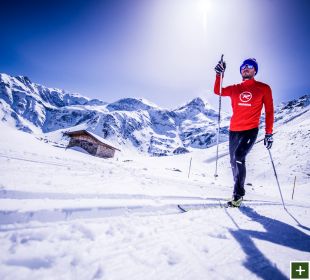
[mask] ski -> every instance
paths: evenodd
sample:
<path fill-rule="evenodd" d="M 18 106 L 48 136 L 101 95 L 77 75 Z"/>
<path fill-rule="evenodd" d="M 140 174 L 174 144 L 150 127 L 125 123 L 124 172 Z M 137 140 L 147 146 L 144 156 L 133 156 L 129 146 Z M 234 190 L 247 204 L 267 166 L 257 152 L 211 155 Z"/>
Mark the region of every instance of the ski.
<path fill-rule="evenodd" d="M 220 201 L 216 202 L 209 203 L 193 204 L 178 204 L 177 207 L 183 212 L 187 212 L 191 210 L 200 210 L 213 208 L 217 208 L 222 207 Z"/>
<path fill-rule="evenodd" d="M 178 208 L 183 212 L 187 212 L 189 210 L 184 209 L 181 205 L 177 205 Z"/>
<path fill-rule="evenodd" d="M 228 200 L 223 200 L 219 199 L 216 201 L 207 203 L 191 204 L 178 204 L 177 206 L 179 210 L 183 213 L 193 210 L 199 210 L 217 208 L 224 208 L 222 209 L 234 208 L 236 209 L 245 207 L 250 206 L 276 206 L 281 205 L 280 203 L 276 202 L 269 201 L 253 200 L 244 200 L 240 206 L 238 207 L 234 207 L 227 204 Z"/>

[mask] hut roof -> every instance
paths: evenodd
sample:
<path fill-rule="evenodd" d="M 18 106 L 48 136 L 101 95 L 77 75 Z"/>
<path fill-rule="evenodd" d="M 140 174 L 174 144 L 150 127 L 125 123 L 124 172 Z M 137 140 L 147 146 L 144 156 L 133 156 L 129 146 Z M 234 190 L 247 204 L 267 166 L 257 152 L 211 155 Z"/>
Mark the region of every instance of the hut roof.
<path fill-rule="evenodd" d="M 121 150 L 113 146 L 110 142 L 103 138 L 99 136 L 92 132 L 85 130 L 77 130 L 75 131 L 68 131 L 64 133 L 65 135 L 72 136 L 83 134 L 86 134 L 97 140 L 106 146 L 112 149 L 120 151 Z"/>

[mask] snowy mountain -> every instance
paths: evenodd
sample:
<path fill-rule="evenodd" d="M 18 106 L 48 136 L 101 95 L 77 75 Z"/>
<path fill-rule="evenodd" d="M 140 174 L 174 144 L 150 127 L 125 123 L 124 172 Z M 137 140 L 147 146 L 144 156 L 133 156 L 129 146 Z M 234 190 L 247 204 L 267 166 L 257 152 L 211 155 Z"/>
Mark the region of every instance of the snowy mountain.
<path fill-rule="evenodd" d="M 4 74 L 0 74 L 0 94 L 1 108 L 4 113 L 2 120 L 11 122 L 13 124 L 19 129 L 28 132 L 42 131 L 45 132 L 53 130 L 59 126 L 67 124 L 66 126 L 70 126 L 83 121 L 90 113 L 86 110 L 80 108 L 72 109 L 69 109 L 80 105 L 84 107 L 97 105 L 98 106 L 106 104 L 96 99 L 92 100 L 81 96 L 78 94 L 72 94 L 58 89 L 45 87 L 31 82 L 28 77 L 20 76 L 14 77 Z M 58 118 L 55 121 L 55 125 L 51 125 L 51 118 L 56 118 L 59 111 L 63 111 L 63 120 L 62 125 L 57 123 Z"/>
<path fill-rule="evenodd" d="M 284 124 L 294 119 L 295 118 L 304 114 L 310 109 L 310 94 L 301 97 L 295 100 L 290 101 L 288 102 L 282 103 L 275 108 L 275 122 L 278 124 Z"/>
<path fill-rule="evenodd" d="M 50 88 L 31 82 L 28 78 L 23 76 L 13 77 L 6 74 L 0 74 L 0 113 L 1 121 L 8 122 L 12 126 L 27 132 L 40 134 L 58 131 L 61 136 L 63 131 L 81 125 L 122 148 L 127 147 L 148 154 L 158 156 L 185 153 L 192 149 L 199 148 L 206 148 L 214 145 L 216 141 L 216 132 L 218 113 L 207 102 L 200 98 L 196 98 L 183 106 L 173 110 L 163 109 L 144 99 L 125 98 L 109 104 L 97 99 L 90 99 L 75 93 L 73 94 L 60 89 Z M 309 109 L 309 94 L 297 99 L 277 106 L 275 118 L 279 125 L 291 120 Z M 228 114 L 223 113 L 221 124 L 221 142 L 226 141 L 228 132 L 229 118 Z"/>
<path fill-rule="evenodd" d="M 76 94 L 72 94 L 58 89 L 45 87 L 31 82 L 29 78 L 20 76 L 14 77 L 1 73 L 0 80 L 0 103 L 2 114 L 1 120 L 8 122 L 19 129 L 27 132 L 46 133 L 58 130 L 62 131 L 82 124 L 102 137 L 121 146 L 131 146 L 139 151 L 159 156 L 186 152 L 191 148 L 205 148 L 215 144 L 217 115 L 216 111 L 200 98 L 196 98 L 187 104 L 175 110 L 162 109 L 146 100 L 142 99 L 126 98 L 110 104 L 105 103 L 96 99 L 92 100 Z M 223 113 L 224 117 L 222 122 L 223 126 L 221 141 L 227 140 L 228 115 Z"/>

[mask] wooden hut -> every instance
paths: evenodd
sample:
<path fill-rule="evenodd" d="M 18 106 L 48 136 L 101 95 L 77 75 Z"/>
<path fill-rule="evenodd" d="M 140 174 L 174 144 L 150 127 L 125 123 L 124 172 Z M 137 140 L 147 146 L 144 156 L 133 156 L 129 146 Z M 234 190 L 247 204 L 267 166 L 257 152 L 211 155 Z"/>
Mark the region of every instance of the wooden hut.
<path fill-rule="evenodd" d="M 103 158 L 113 158 L 116 150 L 121 151 L 110 144 L 108 144 L 106 140 L 100 137 L 93 133 L 86 130 L 79 130 L 77 131 L 64 132 L 65 135 L 70 137 L 70 141 L 67 147 L 67 148 L 74 147 L 80 147 L 86 151 L 91 155 Z"/>

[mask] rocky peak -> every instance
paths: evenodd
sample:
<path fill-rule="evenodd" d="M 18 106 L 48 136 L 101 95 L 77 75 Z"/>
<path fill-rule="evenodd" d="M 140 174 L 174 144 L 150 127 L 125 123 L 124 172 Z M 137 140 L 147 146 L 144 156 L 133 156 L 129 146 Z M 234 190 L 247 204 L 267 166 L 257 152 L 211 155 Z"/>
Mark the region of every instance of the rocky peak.
<path fill-rule="evenodd" d="M 117 101 L 108 105 L 107 108 L 110 111 L 128 111 L 147 110 L 154 108 L 142 100 L 144 99 L 129 98 L 125 98 Z"/>

